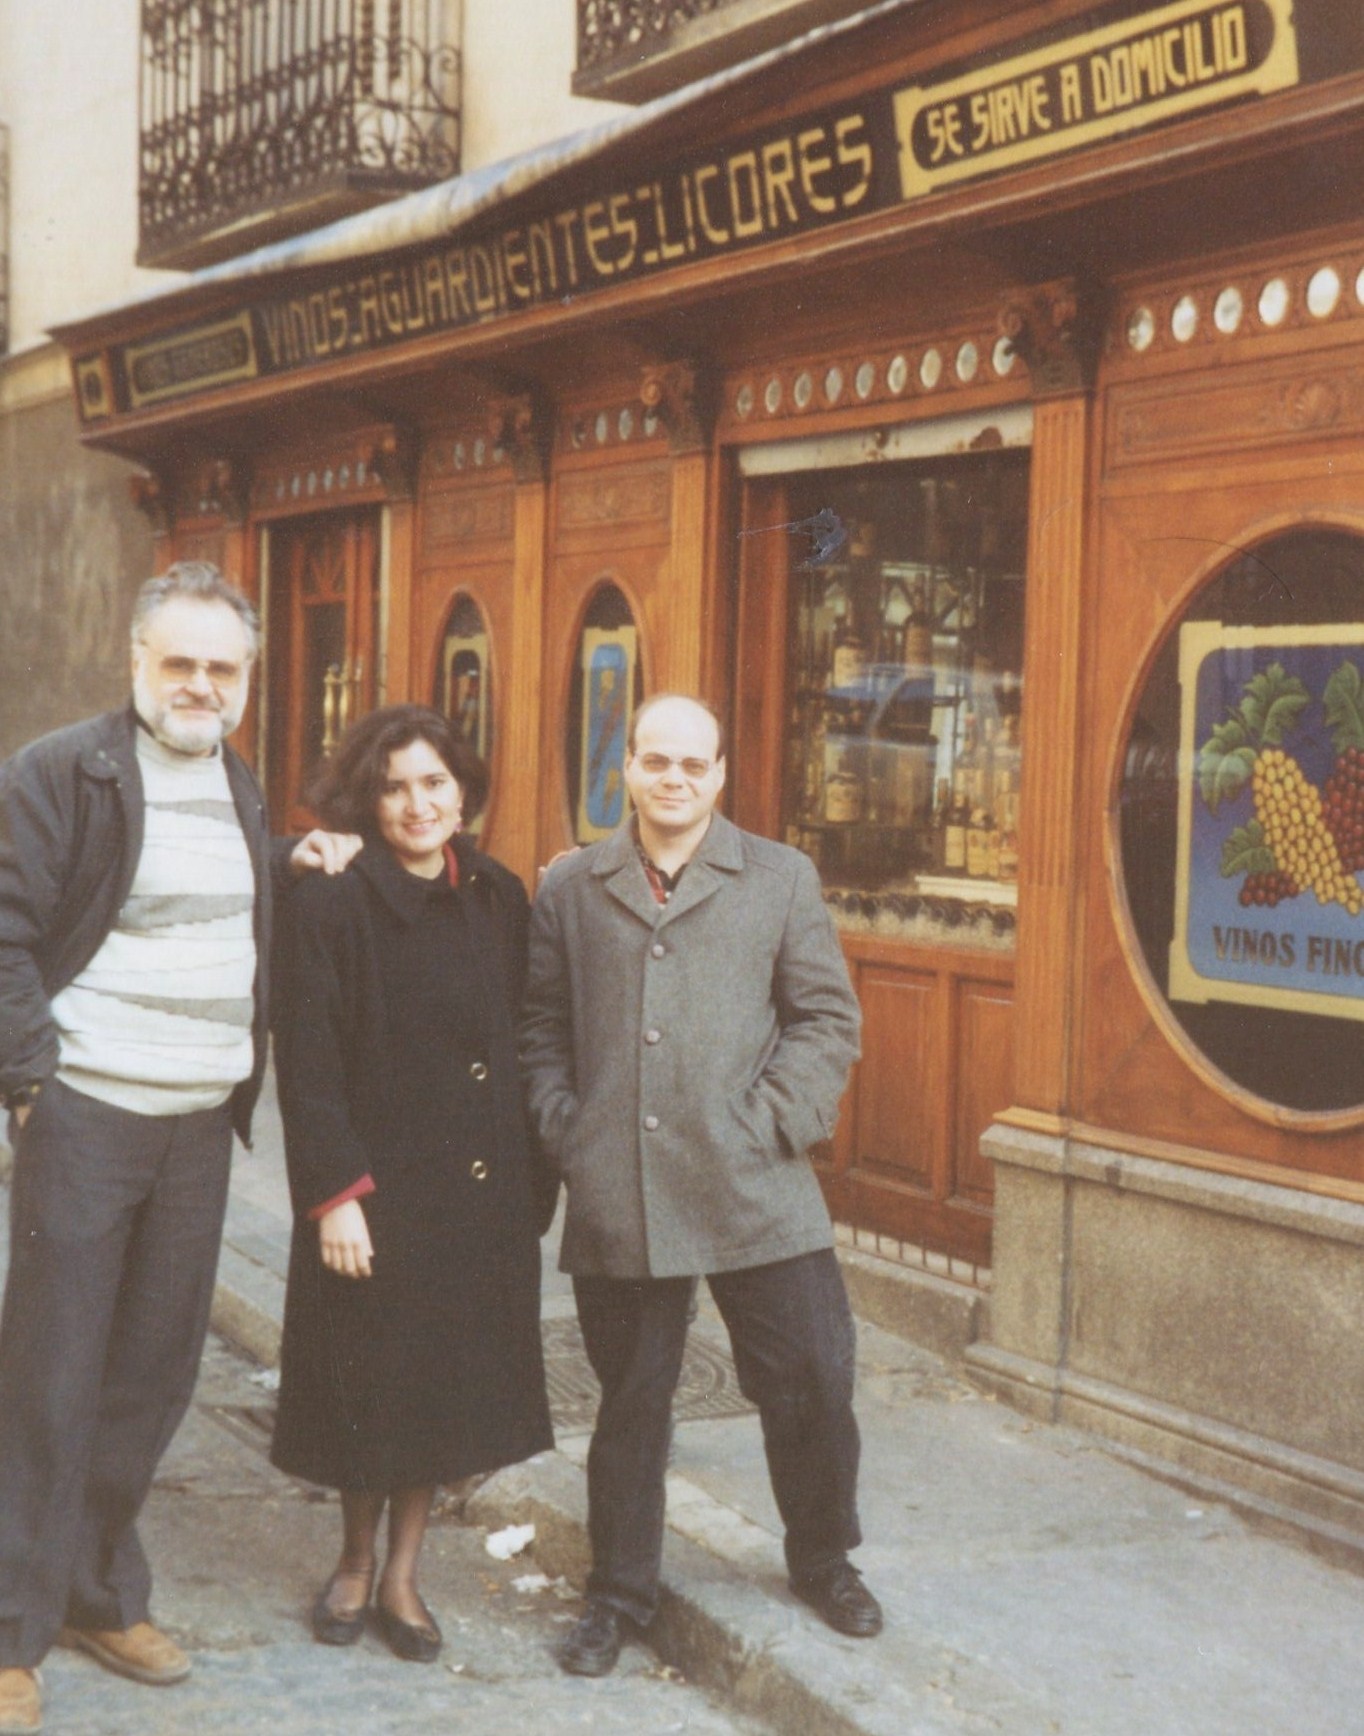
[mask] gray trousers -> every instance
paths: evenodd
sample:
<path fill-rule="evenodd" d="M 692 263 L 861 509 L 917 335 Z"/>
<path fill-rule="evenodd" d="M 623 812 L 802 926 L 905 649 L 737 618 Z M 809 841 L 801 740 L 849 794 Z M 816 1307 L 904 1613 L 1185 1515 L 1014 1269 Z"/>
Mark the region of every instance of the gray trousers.
<path fill-rule="evenodd" d="M 0 1668 L 41 1662 L 64 1623 L 87 1629 L 124 1629 L 146 1618 L 152 1578 L 135 1526 L 159 1461 L 190 1401 L 206 1334 L 227 1193 L 232 1134 L 227 1107 L 175 1116 L 144 1116 L 116 1108 L 54 1082 L 44 1090 L 18 1137 L 11 1197 L 11 1257 L 0 1329 Z"/>

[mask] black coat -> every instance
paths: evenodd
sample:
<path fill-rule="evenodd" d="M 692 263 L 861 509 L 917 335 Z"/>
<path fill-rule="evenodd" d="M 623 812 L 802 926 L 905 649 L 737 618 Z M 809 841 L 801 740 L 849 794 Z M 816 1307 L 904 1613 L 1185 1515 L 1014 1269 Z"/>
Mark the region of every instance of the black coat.
<path fill-rule="evenodd" d="M 131 888 L 143 847 L 145 803 L 135 748 L 136 715 L 130 706 L 58 730 L 29 743 L 0 768 L 0 1096 L 27 1084 L 45 1082 L 56 1070 L 59 1046 L 50 1003 L 93 959 L 113 926 Z M 232 1094 L 231 1111 L 235 1130 L 249 1144 L 250 1121 L 265 1066 L 272 881 L 284 882 L 291 840 L 269 840 L 263 802 L 255 778 L 239 756 L 224 746 L 226 774 L 255 874 L 254 935 L 257 955 L 253 1072 Z"/>
<path fill-rule="evenodd" d="M 524 976 L 528 903 L 519 879 L 460 839 L 460 889 L 409 874 L 383 844 L 370 843 L 343 876 L 310 875 L 294 888 L 281 915 L 275 1037 L 288 1169 L 296 1216 L 285 1314 L 279 1414 L 272 1455 L 280 1468 L 328 1486 L 377 1492 L 446 1481 L 519 1460 L 552 1444 L 538 1328 L 541 1214 L 515 1050 L 514 1014 Z M 322 1266 L 314 1211 L 369 1176 L 375 1188 L 362 1202 L 375 1249 L 372 1277 L 341 1277 Z"/>

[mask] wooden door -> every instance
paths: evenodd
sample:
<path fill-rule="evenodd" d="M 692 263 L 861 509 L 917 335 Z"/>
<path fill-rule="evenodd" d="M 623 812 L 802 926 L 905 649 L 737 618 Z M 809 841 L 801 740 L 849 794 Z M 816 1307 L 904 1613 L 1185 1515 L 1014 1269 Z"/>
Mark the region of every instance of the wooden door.
<path fill-rule="evenodd" d="M 267 737 L 268 792 L 274 825 L 292 831 L 305 830 L 313 821 L 303 793 L 347 725 L 374 706 L 377 648 L 377 527 L 373 512 L 314 516 L 286 523 L 271 532 Z"/>

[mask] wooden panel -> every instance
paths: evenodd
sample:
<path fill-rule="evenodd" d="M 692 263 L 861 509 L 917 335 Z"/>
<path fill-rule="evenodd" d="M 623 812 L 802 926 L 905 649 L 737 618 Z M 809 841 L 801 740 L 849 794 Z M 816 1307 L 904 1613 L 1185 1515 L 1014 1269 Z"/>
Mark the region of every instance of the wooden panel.
<path fill-rule="evenodd" d="M 739 543 L 739 580 L 734 689 L 734 734 L 745 747 L 728 768 L 729 810 L 739 825 L 770 837 L 780 836 L 788 627 L 789 539 L 780 531 L 788 516 L 786 487 L 780 482 L 745 486 L 742 519 L 744 534 Z"/>
<path fill-rule="evenodd" d="M 964 949 L 916 947 L 866 937 L 843 937 L 864 1016 L 863 1056 L 852 1076 L 834 1142 L 819 1166 L 831 1212 L 841 1221 L 979 1263 L 989 1261 L 993 1169 L 979 1153 L 980 1134 L 1013 1099 L 1013 957 Z"/>
<path fill-rule="evenodd" d="M 1014 1101 L 1014 998 L 1009 986 L 963 978 L 958 983 L 955 1025 L 955 1080 L 953 1126 L 950 1145 L 951 1167 L 946 1190 L 948 1197 L 988 1207 L 993 1197 L 993 1167 L 980 1151 L 980 1139 L 994 1118 Z"/>
<path fill-rule="evenodd" d="M 854 1147 L 853 1167 L 927 1191 L 932 1188 L 941 1143 L 943 1056 L 942 983 L 937 973 L 868 966 L 858 972 L 857 985 L 869 1038 L 858 1071 L 851 1104 Z"/>
<path fill-rule="evenodd" d="M 1224 371 L 1219 377 L 1157 378 L 1113 388 L 1108 397 L 1106 438 L 1107 462 L 1114 470 L 1158 460 L 1168 462 L 1264 447 L 1279 448 L 1322 437 L 1357 439 L 1364 431 L 1364 361 L 1330 352 L 1309 357 L 1292 357 Z"/>
<path fill-rule="evenodd" d="M 1081 606 L 1090 411 L 1085 397 L 1039 402 L 1035 411 L 1025 632 L 1017 986 L 1019 1025 L 1016 1059 L 1016 1102 L 1036 1110 L 1061 1111 L 1068 1097 L 1069 1008 L 1075 948 L 1076 786 L 1080 751 L 1079 724 Z"/>
<path fill-rule="evenodd" d="M 1113 835 L 1116 769 L 1139 688 L 1168 624 L 1200 580 L 1236 551 L 1303 519 L 1364 529 L 1364 464 L 1356 441 L 1348 437 L 1321 451 L 1305 508 L 1299 452 L 1275 449 L 1250 459 L 1237 452 L 1210 477 L 1208 467 L 1166 466 L 1142 479 L 1125 470 L 1119 488 L 1102 487 L 1094 563 L 1102 579 L 1102 620 L 1095 619 L 1089 639 L 1093 672 L 1081 734 L 1087 748 L 1082 896 L 1086 915 L 1082 973 L 1077 986 L 1076 1072 L 1071 1114 L 1081 1122 L 1175 1150 L 1188 1146 L 1204 1154 L 1205 1164 L 1224 1151 L 1238 1174 L 1255 1163 L 1349 1179 L 1361 1177 L 1361 1143 L 1357 1131 L 1305 1133 L 1270 1123 L 1228 1082 L 1221 1087 L 1193 1062 L 1127 934 Z"/>
<path fill-rule="evenodd" d="M 567 795 L 564 727 L 584 613 L 594 592 L 606 581 L 616 585 L 627 598 L 640 632 L 641 664 L 646 691 L 694 684 L 697 679 L 697 623 L 675 644 L 672 630 L 681 610 L 700 614 L 698 561 L 682 561 L 675 589 L 671 581 L 679 557 L 672 522 L 674 490 L 673 463 L 651 450 L 645 458 L 597 457 L 563 461 L 553 483 L 541 653 L 542 732 L 539 755 L 539 860 L 543 862 L 572 842 L 573 830 Z M 704 488 L 698 498 L 691 478 L 681 484 L 683 502 L 702 548 Z"/>

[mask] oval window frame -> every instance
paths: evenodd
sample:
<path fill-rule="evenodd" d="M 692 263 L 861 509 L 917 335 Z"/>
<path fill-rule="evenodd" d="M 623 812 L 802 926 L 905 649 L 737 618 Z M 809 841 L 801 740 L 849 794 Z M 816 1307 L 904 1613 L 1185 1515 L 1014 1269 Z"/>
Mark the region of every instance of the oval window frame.
<path fill-rule="evenodd" d="M 1325 1110 L 1307 1110 L 1284 1105 L 1255 1092 L 1228 1073 L 1200 1047 L 1175 1014 L 1148 961 L 1127 894 L 1123 864 L 1122 801 L 1125 772 L 1135 721 L 1158 659 L 1183 624 L 1192 604 L 1229 566 L 1226 549 L 1233 547 L 1237 555 L 1251 554 L 1277 539 L 1298 532 L 1335 532 L 1359 539 L 1364 554 L 1364 516 L 1341 512 L 1312 515 L 1287 510 L 1257 521 L 1232 538 L 1219 539 L 1215 552 L 1190 575 L 1174 594 L 1161 624 L 1134 664 L 1119 707 L 1103 783 L 1105 809 L 1102 830 L 1103 867 L 1115 937 L 1139 996 L 1156 1030 L 1199 1082 L 1239 1112 L 1275 1130 L 1328 1136 L 1364 1129 L 1364 1103 Z"/>
<path fill-rule="evenodd" d="M 500 685 L 496 665 L 496 645 L 489 611 L 474 589 L 459 581 L 449 593 L 441 619 L 443 624 L 435 640 L 435 664 L 429 689 L 432 708 L 454 721 L 448 702 L 449 658 L 448 646 L 456 624 L 456 616 L 465 604 L 477 618 L 483 639 L 482 716 L 485 727 L 481 732 L 483 744 L 472 743 L 487 768 L 489 784 L 487 800 L 482 810 L 465 829 L 472 840 L 480 841 L 488 828 L 497 798 L 498 768 L 496 753 L 498 735 L 496 703 Z M 465 633 L 459 636 L 469 640 L 478 636 Z"/>
<path fill-rule="evenodd" d="M 579 835 L 579 807 L 587 799 L 581 787 L 581 739 L 584 683 L 583 653 L 587 632 L 617 632 L 618 627 L 596 625 L 591 618 L 596 605 L 610 591 L 619 598 L 635 638 L 631 671 L 632 693 L 624 714 L 627 737 L 630 716 L 648 689 L 646 684 L 649 650 L 639 598 L 622 574 L 612 567 L 598 571 L 583 587 L 561 679 L 558 732 L 560 765 L 559 798 L 565 835 L 573 846 L 598 841 L 615 830 L 615 826 L 582 840 Z M 623 793 L 622 820 L 630 811 L 628 793 Z M 577 739 L 570 745 L 570 730 Z"/>

